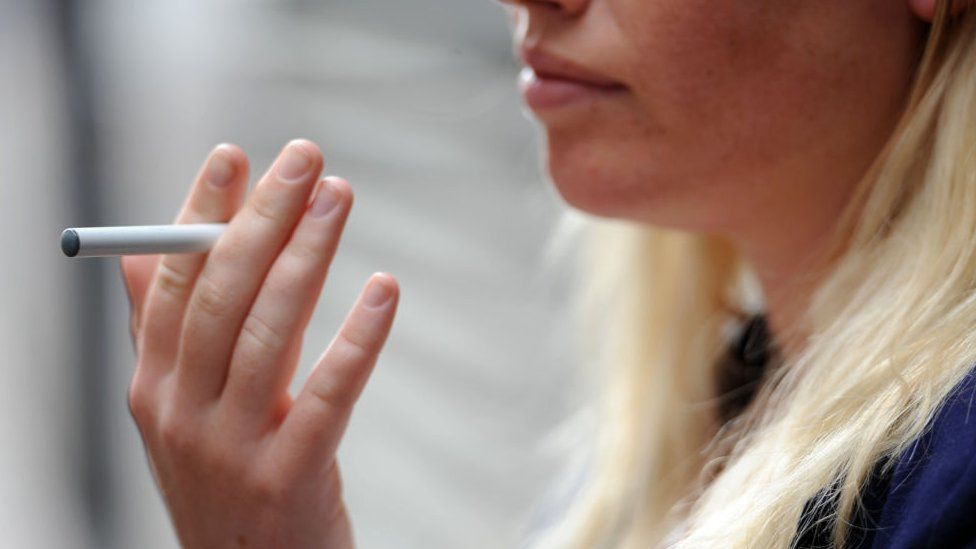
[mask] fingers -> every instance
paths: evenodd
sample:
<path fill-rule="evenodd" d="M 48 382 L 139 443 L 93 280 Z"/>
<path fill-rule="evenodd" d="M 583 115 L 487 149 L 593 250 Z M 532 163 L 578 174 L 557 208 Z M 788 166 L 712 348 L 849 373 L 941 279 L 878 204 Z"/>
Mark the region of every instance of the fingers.
<path fill-rule="evenodd" d="M 343 179 L 327 178 L 319 184 L 314 197 L 287 244 L 275 261 L 243 323 L 232 357 L 222 403 L 227 409 L 227 414 L 239 424 L 260 427 L 270 418 L 272 409 L 285 391 L 294 372 L 295 362 L 292 350 L 309 321 L 337 247 L 352 199 L 352 191 Z"/>
<path fill-rule="evenodd" d="M 354 403 L 358 398 L 389 333 L 399 297 L 399 290 L 396 280 L 387 274 L 377 274 L 372 277 L 335 338 L 320 360 L 285 419 L 275 440 L 273 450 L 279 463 L 287 470 L 320 466 L 334 454 L 346 425 Z"/>
<path fill-rule="evenodd" d="M 317 147 L 309 141 L 297 140 L 287 145 L 273 166 L 258 184 L 245 205 L 233 219 L 210 253 L 191 295 L 184 320 L 180 342 L 176 382 L 180 396 L 193 404 L 215 400 L 222 390 L 233 348 L 245 318 L 266 275 L 306 208 L 311 190 L 322 168 L 322 157 Z"/>
<path fill-rule="evenodd" d="M 145 299 L 145 324 L 143 332 L 143 350 L 155 356 L 176 358 L 182 320 L 195 281 L 206 259 L 206 254 L 178 254 L 162 256 Z M 177 224 L 224 222 L 232 218 L 240 206 L 245 192 L 248 173 L 248 164 L 246 156 L 239 148 L 231 145 L 221 145 L 214 149 L 201 171 L 183 207 L 176 219 Z M 173 360 L 159 360 L 160 364 L 171 364 Z"/>

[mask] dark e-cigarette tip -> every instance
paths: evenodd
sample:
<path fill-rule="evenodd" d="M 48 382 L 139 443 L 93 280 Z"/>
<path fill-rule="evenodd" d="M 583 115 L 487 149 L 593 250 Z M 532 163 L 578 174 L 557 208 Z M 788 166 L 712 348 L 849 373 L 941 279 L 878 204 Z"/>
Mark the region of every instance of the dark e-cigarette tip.
<path fill-rule="evenodd" d="M 61 239 L 61 248 L 64 254 L 68 257 L 75 257 L 78 253 L 80 249 L 80 239 L 76 231 L 72 229 L 67 229 L 62 232 Z"/>

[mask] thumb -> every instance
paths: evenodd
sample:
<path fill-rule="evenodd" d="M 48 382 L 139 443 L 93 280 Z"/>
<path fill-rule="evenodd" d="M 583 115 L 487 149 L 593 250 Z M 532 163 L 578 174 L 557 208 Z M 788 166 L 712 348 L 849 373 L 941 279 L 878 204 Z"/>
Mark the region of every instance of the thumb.
<path fill-rule="evenodd" d="M 120 261 L 120 270 L 130 304 L 130 327 L 134 340 L 141 324 L 142 313 L 147 292 L 160 258 L 158 255 L 145 255 L 141 256 L 121 256 Z"/>

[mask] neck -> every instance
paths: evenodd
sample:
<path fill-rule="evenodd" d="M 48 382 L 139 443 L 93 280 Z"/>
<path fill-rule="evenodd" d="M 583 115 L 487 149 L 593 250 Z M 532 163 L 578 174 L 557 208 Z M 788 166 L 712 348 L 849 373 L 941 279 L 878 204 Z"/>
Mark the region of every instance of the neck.
<path fill-rule="evenodd" d="M 793 202 L 802 206 L 793 211 L 783 208 L 770 208 L 778 214 L 753 231 L 740 233 L 733 241 L 755 271 L 763 291 L 766 320 L 771 336 L 783 357 L 787 359 L 793 358 L 805 347 L 809 332 L 804 320 L 813 293 L 831 267 L 830 247 L 840 213 L 850 197 L 846 193 L 839 193 L 835 198 L 823 197 Z"/>
<path fill-rule="evenodd" d="M 805 312 L 809 305 L 811 296 L 818 283 L 823 278 L 819 274 L 826 265 L 819 252 L 809 251 L 809 253 L 798 253 L 764 258 L 756 252 L 747 255 L 754 266 L 761 285 L 763 289 L 766 321 L 771 335 L 784 358 L 793 358 L 804 348 L 808 333 L 803 321 Z"/>

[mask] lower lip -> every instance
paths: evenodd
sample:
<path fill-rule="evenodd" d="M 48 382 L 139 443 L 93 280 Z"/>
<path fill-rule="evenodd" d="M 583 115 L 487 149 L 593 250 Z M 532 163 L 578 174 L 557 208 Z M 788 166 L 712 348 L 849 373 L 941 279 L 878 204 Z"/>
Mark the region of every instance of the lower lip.
<path fill-rule="evenodd" d="M 520 90 L 527 105 L 535 111 L 544 111 L 588 102 L 616 95 L 625 90 L 625 86 L 607 86 L 590 84 L 579 81 L 540 77 L 530 68 L 526 67 L 520 75 L 519 82 Z"/>

